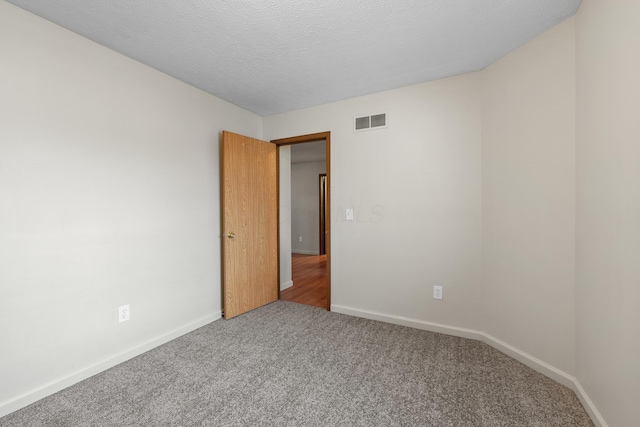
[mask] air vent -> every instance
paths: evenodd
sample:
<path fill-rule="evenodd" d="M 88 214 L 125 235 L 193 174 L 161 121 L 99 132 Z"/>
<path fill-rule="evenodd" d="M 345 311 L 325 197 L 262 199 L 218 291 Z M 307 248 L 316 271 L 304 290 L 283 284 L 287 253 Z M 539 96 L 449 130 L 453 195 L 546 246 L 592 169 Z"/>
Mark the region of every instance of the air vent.
<path fill-rule="evenodd" d="M 369 115 L 364 117 L 356 118 L 355 121 L 355 130 L 362 130 L 369 129 L 370 127 L 370 119 Z"/>
<path fill-rule="evenodd" d="M 387 127 L 386 113 L 385 113 L 355 118 L 354 123 L 354 131 L 361 131 Z"/>

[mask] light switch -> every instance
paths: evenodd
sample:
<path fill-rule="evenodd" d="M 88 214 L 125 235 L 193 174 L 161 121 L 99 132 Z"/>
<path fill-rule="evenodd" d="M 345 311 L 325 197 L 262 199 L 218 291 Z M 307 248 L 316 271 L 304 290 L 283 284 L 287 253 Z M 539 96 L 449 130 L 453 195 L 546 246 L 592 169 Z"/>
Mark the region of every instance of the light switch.
<path fill-rule="evenodd" d="M 346 211 L 346 220 L 349 221 L 353 221 L 354 219 L 354 212 L 352 208 L 347 208 Z"/>

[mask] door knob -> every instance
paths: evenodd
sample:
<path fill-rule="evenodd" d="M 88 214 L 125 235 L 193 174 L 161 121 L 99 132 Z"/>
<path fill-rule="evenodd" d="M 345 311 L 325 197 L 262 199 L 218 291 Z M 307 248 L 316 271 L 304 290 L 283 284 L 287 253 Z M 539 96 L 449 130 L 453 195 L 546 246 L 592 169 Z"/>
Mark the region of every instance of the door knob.
<path fill-rule="evenodd" d="M 234 234 L 236 233 L 230 232 L 226 234 L 227 237 L 231 239 L 235 238 L 236 235 Z"/>

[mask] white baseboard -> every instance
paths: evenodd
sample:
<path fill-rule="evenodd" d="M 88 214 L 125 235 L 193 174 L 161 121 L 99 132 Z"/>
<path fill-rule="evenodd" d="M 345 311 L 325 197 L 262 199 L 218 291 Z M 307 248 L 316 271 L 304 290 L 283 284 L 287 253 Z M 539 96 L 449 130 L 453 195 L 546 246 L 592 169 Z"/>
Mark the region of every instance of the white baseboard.
<path fill-rule="evenodd" d="M 596 427 L 608 427 L 608 425 L 580 383 L 576 379 L 575 384 L 575 388 L 573 388 L 582 404 L 594 423 Z"/>
<path fill-rule="evenodd" d="M 483 341 L 492 347 L 533 369 L 561 384 L 574 390 L 576 379 L 572 376 L 535 357 L 508 344 L 486 333 L 482 333 L 483 337 L 482 341 Z"/>
<path fill-rule="evenodd" d="M 338 313 L 380 321 L 423 330 L 472 339 L 482 340 L 482 333 L 478 331 L 474 330 L 449 326 L 400 316 L 384 314 L 355 308 L 332 304 L 331 311 Z"/>
<path fill-rule="evenodd" d="M 608 425 L 576 378 L 559 369 L 484 332 L 480 331 L 441 324 L 415 319 L 369 311 L 340 305 L 332 304 L 331 311 L 338 313 L 410 327 L 423 330 L 482 341 L 542 374 L 573 390 L 576 394 L 594 423 L 598 427 L 608 427 Z"/>
<path fill-rule="evenodd" d="M 42 385 L 29 391 L 0 403 L 0 418 L 70 386 L 117 365 L 161 345 L 221 318 L 221 311 L 219 311 L 182 326 L 143 343 L 73 372 L 62 378 Z"/>
<path fill-rule="evenodd" d="M 290 280 L 286 282 L 281 284 L 280 289 L 281 291 L 289 288 L 293 286 L 293 282 L 294 281 Z"/>
<path fill-rule="evenodd" d="M 299 250 L 294 249 L 292 252 L 294 254 L 313 255 L 319 255 L 319 251 L 315 251 Z"/>

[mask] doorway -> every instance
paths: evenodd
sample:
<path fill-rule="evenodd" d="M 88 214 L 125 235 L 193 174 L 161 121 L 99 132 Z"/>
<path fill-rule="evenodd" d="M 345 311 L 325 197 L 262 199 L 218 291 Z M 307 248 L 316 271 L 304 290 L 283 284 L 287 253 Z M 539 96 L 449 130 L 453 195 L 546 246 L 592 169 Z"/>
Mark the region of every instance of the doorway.
<path fill-rule="evenodd" d="M 287 278 L 288 272 L 286 268 L 281 268 L 280 284 L 285 283 L 290 280 L 293 285 L 281 291 L 279 295 L 280 299 L 318 306 L 330 310 L 331 302 L 331 231 L 330 206 L 331 173 L 330 162 L 330 132 L 312 134 L 270 141 L 278 147 L 278 158 L 280 162 L 280 148 L 297 146 L 302 149 L 301 144 L 311 145 L 320 142 L 324 142 L 324 157 L 326 164 L 326 169 L 320 178 L 317 172 L 314 179 L 316 192 L 315 198 L 320 206 L 316 208 L 315 214 L 323 219 L 315 221 L 313 237 L 319 239 L 313 246 L 313 251 L 303 250 L 290 254 L 291 279 Z M 302 233 L 296 232 L 291 240 L 297 243 L 303 239 Z M 281 227 L 286 226 L 281 221 L 282 212 L 278 211 L 278 222 Z M 281 266 L 288 264 L 281 258 L 287 256 L 283 251 L 279 264 Z M 279 243 L 286 245 L 286 242 L 281 242 L 281 233 L 279 232 Z M 325 214 L 319 213 L 320 208 Z M 321 186 L 317 186 L 320 179 Z M 281 169 L 279 164 L 278 171 Z"/>
<path fill-rule="evenodd" d="M 326 237 L 327 231 L 326 222 L 326 218 L 328 215 L 327 206 L 327 184 L 326 173 L 319 175 L 319 255 L 323 255 L 326 254 Z"/>

